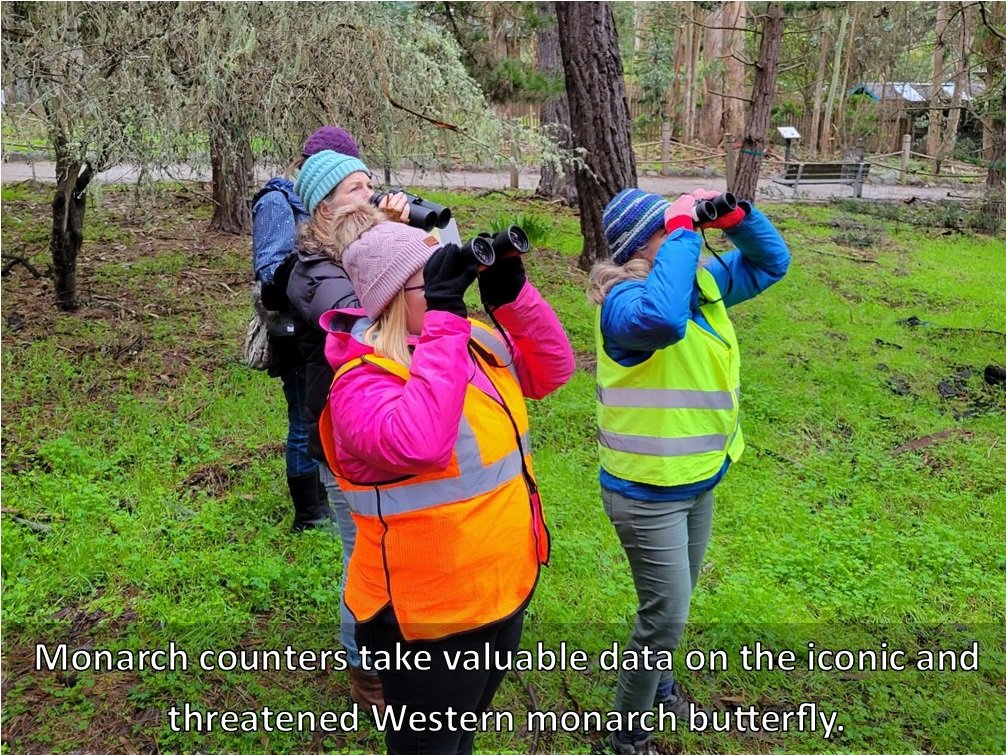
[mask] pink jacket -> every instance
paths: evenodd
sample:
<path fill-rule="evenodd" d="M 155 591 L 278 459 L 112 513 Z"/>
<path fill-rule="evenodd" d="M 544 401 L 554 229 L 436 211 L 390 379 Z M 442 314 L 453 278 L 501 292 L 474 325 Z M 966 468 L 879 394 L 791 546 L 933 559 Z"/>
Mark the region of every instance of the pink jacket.
<path fill-rule="evenodd" d="M 449 464 L 459 429 L 468 381 L 492 394 L 485 376 L 475 374 L 476 367 L 467 350 L 472 326 L 468 320 L 443 311 L 428 311 L 425 316 L 421 335 L 413 339 L 416 346 L 407 383 L 381 369 L 365 364 L 344 374 L 334 385 L 329 398 L 333 418 L 336 452 L 347 476 L 357 482 L 374 482 L 402 475 L 442 469 Z M 510 338 L 514 349 L 514 363 L 524 395 L 538 400 L 568 382 L 575 368 L 570 344 L 553 310 L 530 283 L 526 283 L 514 302 L 496 309 L 495 316 Z M 374 351 L 345 332 L 328 333 L 325 354 L 334 371 L 347 362 Z M 362 316 L 362 310 L 340 310 L 339 315 Z"/>

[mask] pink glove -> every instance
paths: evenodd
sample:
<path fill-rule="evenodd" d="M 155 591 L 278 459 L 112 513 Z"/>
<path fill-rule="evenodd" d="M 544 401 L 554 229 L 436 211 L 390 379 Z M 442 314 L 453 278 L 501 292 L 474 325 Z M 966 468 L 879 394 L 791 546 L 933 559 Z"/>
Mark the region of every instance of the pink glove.
<path fill-rule="evenodd" d="M 738 203 L 738 206 L 730 212 L 709 223 L 703 224 L 703 228 L 710 228 L 725 229 L 734 227 L 740 223 L 746 217 L 747 213 L 743 206 L 745 203 Z M 705 189 L 697 188 L 690 193 L 697 200 L 713 200 L 723 192 L 714 191 Z"/>
<path fill-rule="evenodd" d="M 694 231 L 695 229 L 692 213 L 695 203 L 695 197 L 689 194 L 684 194 L 668 207 L 664 214 L 664 221 L 665 229 L 668 234 L 680 228 Z"/>

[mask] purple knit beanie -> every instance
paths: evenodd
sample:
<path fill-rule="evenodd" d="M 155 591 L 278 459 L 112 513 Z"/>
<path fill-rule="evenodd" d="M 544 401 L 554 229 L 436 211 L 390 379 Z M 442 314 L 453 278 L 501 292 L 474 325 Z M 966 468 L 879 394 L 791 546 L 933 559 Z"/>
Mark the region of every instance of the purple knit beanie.
<path fill-rule="evenodd" d="M 356 158 L 360 156 L 358 145 L 350 134 L 343 129 L 332 125 L 327 125 L 318 129 L 307 138 L 302 151 L 304 157 L 308 157 L 324 150 L 329 150 Z"/>
<path fill-rule="evenodd" d="M 381 223 L 366 231 L 344 251 L 342 262 L 364 309 L 371 320 L 376 320 L 412 276 L 423 268 L 428 260 L 441 244 L 433 235 L 402 223 L 389 221 Z"/>

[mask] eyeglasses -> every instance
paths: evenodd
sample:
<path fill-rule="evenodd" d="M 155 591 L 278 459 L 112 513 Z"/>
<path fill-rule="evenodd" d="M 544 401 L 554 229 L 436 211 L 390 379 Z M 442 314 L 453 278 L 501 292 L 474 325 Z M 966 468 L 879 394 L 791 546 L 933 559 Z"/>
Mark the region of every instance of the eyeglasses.
<path fill-rule="evenodd" d="M 412 291 L 416 291 L 425 290 L 425 285 L 423 284 L 412 286 L 407 286 L 402 289 L 406 292 Z"/>

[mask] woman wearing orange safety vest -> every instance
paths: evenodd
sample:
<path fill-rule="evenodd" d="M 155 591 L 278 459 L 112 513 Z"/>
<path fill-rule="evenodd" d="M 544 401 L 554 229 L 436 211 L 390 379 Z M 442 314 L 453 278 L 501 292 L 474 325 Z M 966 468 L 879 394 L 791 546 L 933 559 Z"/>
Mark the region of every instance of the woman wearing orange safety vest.
<path fill-rule="evenodd" d="M 364 309 L 331 311 L 321 319 L 329 334 L 325 352 L 336 374 L 321 429 L 327 457 L 350 504 L 358 529 L 344 599 L 357 620 L 357 641 L 366 651 L 425 650 L 431 654 L 431 670 L 378 669 L 388 707 L 409 712 L 485 712 L 505 673 L 493 670 L 449 670 L 444 655 L 471 650 L 506 653 L 518 648 L 524 612 L 550 548 L 531 460 L 525 397 L 541 398 L 568 381 L 574 369 L 571 347 L 553 311 L 527 279 L 519 256 L 508 257 L 480 272 L 474 259 L 454 244 L 441 246 L 432 235 L 399 223 L 382 222 L 364 231 L 343 253 L 343 263 Z M 471 753 L 474 732 L 387 729 L 388 753 Z M 468 319 L 463 294 L 477 276 L 483 303 L 506 335 Z M 360 218 L 370 210 L 363 207 L 339 211 Z"/>

